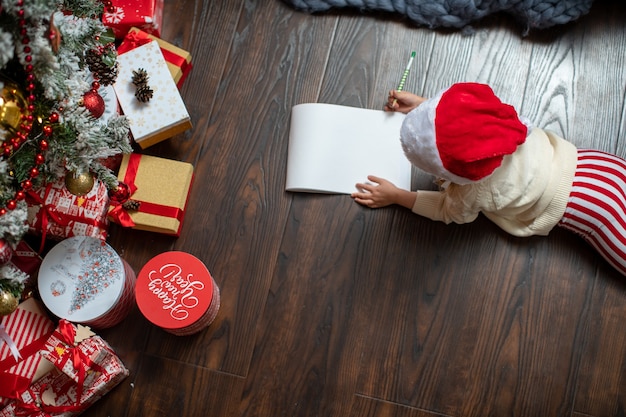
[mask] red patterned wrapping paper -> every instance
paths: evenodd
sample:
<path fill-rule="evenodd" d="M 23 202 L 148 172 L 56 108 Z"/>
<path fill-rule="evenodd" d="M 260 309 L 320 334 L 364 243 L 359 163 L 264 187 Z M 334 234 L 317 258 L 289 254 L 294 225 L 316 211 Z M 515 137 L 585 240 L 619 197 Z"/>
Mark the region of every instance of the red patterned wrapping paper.
<path fill-rule="evenodd" d="M 108 192 L 105 184 L 97 180 L 91 191 L 83 196 L 77 196 L 68 191 L 63 182 L 48 184 L 45 188 L 29 191 L 27 196 L 29 229 L 31 233 L 42 234 L 42 239 L 51 238 L 57 240 L 74 236 L 88 236 L 106 240 L 108 227 L 107 212 L 109 204 Z"/>
<path fill-rule="evenodd" d="M 51 369 L 51 364 L 44 362 L 38 352 L 43 348 L 45 342 L 55 328 L 54 323 L 50 320 L 37 300 L 30 298 L 20 304 L 15 312 L 1 318 L 0 323 L 0 332 L 10 339 L 0 338 L 0 406 L 8 403 L 9 399 L 16 397 L 18 393 L 26 390 L 32 381 Z M 19 357 L 15 359 L 15 349 L 19 349 Z"/>
<path fill-rule="evenodd" d="M 0 417 L 23 414 L 33 416 L 59 416 L 68 417 L 78 415 L 107 393 L 129 375 L 129 371 L 107 343 L 103 339 L 96 335 L 80 340 L 80 328 L 65 320 L 61 320 L 53 336 L 49 338 L 42 355 L 54 363 L 56 368 L 34 383 L 16 400 L 7 405 L 0 413 Z"/>
<path fill-rule="evenodd" d="M 122 40 L 131 27 L 137 27 L 146 32 L 160 37 L 160 29 L 162 25 L 164 0 L 112 0 L 110 9 L 105 8 L 102 18 L 104 25 L 112 29 L 116 38 Z"/>

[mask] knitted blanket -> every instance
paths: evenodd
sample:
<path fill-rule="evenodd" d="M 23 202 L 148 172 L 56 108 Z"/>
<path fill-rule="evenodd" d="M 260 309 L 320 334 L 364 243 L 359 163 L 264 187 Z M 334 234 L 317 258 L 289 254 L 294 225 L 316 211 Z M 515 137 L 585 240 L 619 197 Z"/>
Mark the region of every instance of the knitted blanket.
<path fill-rule="evenodd" d="M 526 25 L 526 32 L 533 28 L 542 29 L 572 21 L 589 12 L 593 0 L 282 0 L 296 9 L 310 13 L 327 11 L 333 8 L 357 8 L 362 11 L 382 11 L 402 14 L 419 26 L 426 26 L 432 29 L 438 27 L 461 28 L 490 14 L 500 12 L 510 14 Z"/>

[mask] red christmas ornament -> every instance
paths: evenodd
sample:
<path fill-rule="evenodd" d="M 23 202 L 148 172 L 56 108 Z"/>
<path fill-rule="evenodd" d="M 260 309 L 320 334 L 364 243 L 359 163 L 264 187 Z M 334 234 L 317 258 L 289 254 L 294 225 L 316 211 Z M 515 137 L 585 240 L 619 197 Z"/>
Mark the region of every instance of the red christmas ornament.
<path fill-rule="evenodd" d="M 130 197 L 130 189 L 128 185 L 122 182 L 119 182 L 117 188 L 112 190 L 109 190 L 108 194 L 110 199 L 112 203 L 118 204 L 122 204 L 126 202 Z"/>
<path fill-rule="evenodd" d="M 8 263 L 11 259 L 13 255 L 13 251 L 11 247 L 8 242 L 4 239 L 0 239 L 0 265 L 4 265 Z"/>
<path fill-rule="evenodd" d="M 88 109 L 94 118 L 100 118 L 104 114 L 105 108 L 105 104 L 104 100 L 97 91 L 92 89 L 86 92 L 83 97 L 83 102 L 84 106 Z"/>

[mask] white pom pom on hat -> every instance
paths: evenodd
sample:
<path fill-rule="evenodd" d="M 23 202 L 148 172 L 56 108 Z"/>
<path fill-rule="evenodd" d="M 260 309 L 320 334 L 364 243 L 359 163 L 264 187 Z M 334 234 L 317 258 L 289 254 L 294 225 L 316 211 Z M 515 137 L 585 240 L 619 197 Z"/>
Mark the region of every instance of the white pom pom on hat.
<path fill-rule="evenodd" d="M 422 104 L 407 114 L 401 129 L 401 143 L 407 157 L 415 166 L 437 177 L 459 184 L 465 184 L 481 180 L 490 175 L 500 166 L 504 157 L 514 152 L 525 140 L 529 129 L 520 119 L 513 107 L 500 101 L 488 85 L 476 83 L 457 83 Z"/>

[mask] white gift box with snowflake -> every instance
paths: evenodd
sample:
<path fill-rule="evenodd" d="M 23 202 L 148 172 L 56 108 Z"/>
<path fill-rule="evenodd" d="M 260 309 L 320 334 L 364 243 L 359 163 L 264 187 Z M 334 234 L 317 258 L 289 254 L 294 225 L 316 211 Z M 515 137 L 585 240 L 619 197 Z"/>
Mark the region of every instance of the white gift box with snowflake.
<path fill-rule="evenodd" d="M 135 273 L 125 261 L 104 241 L 93 237 L 79 236 L 65 239 L 52 248 L 45 256 L 40 267 L 38 278 L 38 288 L 42 301 L 52 314 L 66 320 L 100 329 L 113 326 L 126 317 L 134 304 Z"/>
<path fill-rule="evenodd" d="M 133 139 L 142 149 L 181 133 L 191 128 L 192 124 L 183 100 L 170 72 L 165 59 L 157 42 L 153 41 L 118 56 L 119 72 L 114 88 L 122 111 L 128 118 Z M 138 87 L 133 81 L 134 74 L 139 72 L 143 69 L 148 77 L 144 85 L 152 91 L 151 97 L 144 101 L 137 97 Z"/>

